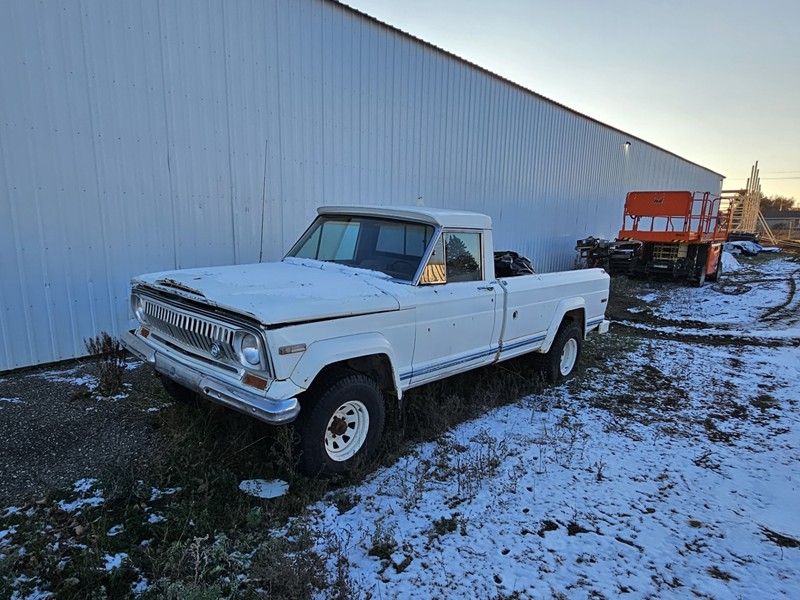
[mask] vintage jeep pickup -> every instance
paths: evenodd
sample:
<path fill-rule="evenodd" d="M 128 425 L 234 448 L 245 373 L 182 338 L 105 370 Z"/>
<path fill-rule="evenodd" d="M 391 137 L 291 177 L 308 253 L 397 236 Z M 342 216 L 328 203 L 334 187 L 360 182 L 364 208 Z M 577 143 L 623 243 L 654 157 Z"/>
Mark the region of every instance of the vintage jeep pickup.
<path fill-rule="evenodd" d="M 572 375 L 585 337 L 592 331 L 603 333 L 609 328 L 604 316 L 610 280 L 602 269 L 503 277 L 495 275 L 491 219 L 484 214 L 418 207 L 326 207 L 281 262 L 183 270 L 145 275 L 132 279 L 131 305 L 139 327 L 122 338 L 129 351 L 154 365 L 169 393 L 179 398 L 199 395 L 274 425 L 297 420 L 301 466 L 307 473 L 326 475 L 347 470 L 374 451 L 384 425 L 384 403 L 389 399 L 400 400 L 407 389 L 526 353 L 537 353 L 549 381 L 558 382 Z"/>

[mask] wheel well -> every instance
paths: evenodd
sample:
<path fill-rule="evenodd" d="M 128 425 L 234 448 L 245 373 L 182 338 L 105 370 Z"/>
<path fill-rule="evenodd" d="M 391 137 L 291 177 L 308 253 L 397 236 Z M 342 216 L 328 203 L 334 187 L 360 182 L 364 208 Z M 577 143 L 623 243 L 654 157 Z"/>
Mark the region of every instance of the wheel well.
<path fill-rule="evenodd" d="M 582 336 L 585 337 L 586 334 L 585 329 L 585 310 L 582 308 L 578 308 L 566 312 L 562 320 L 560 327 L 563 327 L 565 323 L 570 322 L 574 323 L 578 325 L 581 331 Z"/>
<path fill-rule="evenodd" d="M 365 375 L 373 379 L 384 393 L 394 396 L 397 395 L 391 364 L 388 356 L 384 354 L 376 354 L 365 356 L 352 358 L 330 364 L 323 368 L 317 375 L 314 380 L 315 382 L 325 378 L 332 372 L 346 370 L 354 371 Z"/>

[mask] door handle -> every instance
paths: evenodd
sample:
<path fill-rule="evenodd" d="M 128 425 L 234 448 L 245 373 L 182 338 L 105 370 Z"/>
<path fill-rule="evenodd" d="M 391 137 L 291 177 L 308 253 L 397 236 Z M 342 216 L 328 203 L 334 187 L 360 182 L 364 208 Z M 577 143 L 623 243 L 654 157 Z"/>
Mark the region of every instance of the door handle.
<path fill-rule="evenodd" d="M 493 291 L 495 286 L 489 285 L 485 286 L 480 286 L 476 289 L 482 290 Z"/>

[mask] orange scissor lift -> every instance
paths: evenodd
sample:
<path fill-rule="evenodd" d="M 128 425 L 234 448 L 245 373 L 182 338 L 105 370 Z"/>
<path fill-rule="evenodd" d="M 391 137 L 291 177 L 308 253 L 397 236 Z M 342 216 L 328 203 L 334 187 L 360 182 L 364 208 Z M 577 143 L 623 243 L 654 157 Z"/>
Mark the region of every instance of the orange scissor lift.
<path fill-rule="evenodd" d="M 675 279 L 684 279 L 702 287 L 706 280 L 715 281 L 720 277 L 722 268 L 721 253 L 722 245 L 727 239 L 731 221 L 730 210 L 722 211 L 720 198 L 712 196 L 707 192 L 671 191 L 636 191 L 627 194 L 622 227 L 616 240 L 608 247 L 607 268 L 610 274 L 649 275 L 670 276 Z"/>

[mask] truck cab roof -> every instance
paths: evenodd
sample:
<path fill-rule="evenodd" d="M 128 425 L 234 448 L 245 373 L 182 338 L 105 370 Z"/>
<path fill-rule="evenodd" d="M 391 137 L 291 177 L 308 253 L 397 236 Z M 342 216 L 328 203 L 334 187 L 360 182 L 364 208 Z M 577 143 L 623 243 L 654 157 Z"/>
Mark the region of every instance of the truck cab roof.
<path fill-rule="evenodd" d="M 492 229 L 491 217 L 484 214 L 466 211 L 436 208 L 412 206 L 389 206 L 367 205 L 365 206 L 328 206 L 318 207 L 318 215 L 349 214 L 363 216 L 392 217 L 430 224 L 434 226 L 456 229 Z"/>

